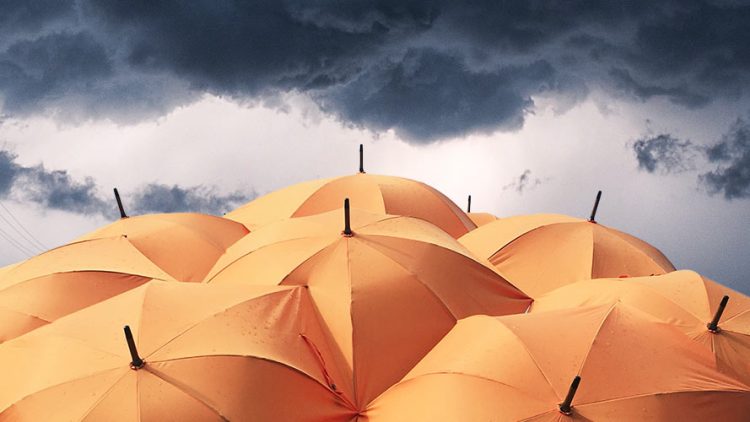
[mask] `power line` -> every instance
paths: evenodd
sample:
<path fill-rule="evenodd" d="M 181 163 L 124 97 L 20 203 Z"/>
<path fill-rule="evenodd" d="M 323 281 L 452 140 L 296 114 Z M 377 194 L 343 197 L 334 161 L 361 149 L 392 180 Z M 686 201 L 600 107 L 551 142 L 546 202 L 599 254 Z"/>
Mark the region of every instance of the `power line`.
<path fill-rule="evenodd" d="M 25 227 L 14 215 L 1 201 L 0 203 L 0 207 L 6 211 L 11 218 L 21 230 L 27 234 L 25 235 L 22 233 L 12 224 L 7 221 L 0 212 L 0 217 L 11 225 L 12 228 L 31 245 L 43 252 L 49 249 L 47 246 L 40 241 L 28 230 Z"/>
<path fill-rule="evenodd" d="M 18 250 L 18 251 L 22 253 L 24 258 L 27 258 L 36 255 L 37 252 L 31 251 L 19 243 L 6 232 L 0 228 L 0 237 L 2 237 Z"/>

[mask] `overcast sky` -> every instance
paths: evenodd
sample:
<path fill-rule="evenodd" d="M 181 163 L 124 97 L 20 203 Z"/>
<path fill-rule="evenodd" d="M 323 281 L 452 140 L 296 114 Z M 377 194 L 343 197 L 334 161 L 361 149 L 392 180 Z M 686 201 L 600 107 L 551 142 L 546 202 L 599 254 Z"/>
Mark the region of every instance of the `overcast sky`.
<path fill-rule="evenodd" d="M 305 0 L 235 1 L 0 0 L 0 264 L 7 264 L 68 241 L 117 217 L 111 188 L 119 187 L 129 214 L 188 210 L 220 214 L 261 194 L 304 180 L 353 173 L 357 168 L 357 144 L 365 143 L 367 172 L 414 178 L 431 184 L 463 206 L 471 193 L 472 209 L 502 216 L 539 212 L 558 212 L 587 218 L 598 188 L 604 192 L 597 220 L 640 237 L 660 248 L 678 267 L 694 270 L 750 294 L 750 92 L 750 5 L 743 1 L 444 1 L 339 1 Z"/>

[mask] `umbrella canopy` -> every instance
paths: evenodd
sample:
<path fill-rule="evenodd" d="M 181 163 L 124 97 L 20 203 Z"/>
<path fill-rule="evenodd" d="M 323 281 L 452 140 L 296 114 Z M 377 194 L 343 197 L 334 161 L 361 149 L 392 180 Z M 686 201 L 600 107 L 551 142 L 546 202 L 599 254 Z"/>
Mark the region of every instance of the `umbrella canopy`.
<path fill-rule="evenodd" d="M 672 324 L 714 353 L 719 369 L 723 372 L 739 377 L 743 382 L 750 384 L 750 302 L 750 297 L 721 285 L 692 271 L 681 270 L 659 276 L 622 279 L 601 279 L 578 282 L 557 289 L 537 299 L 530 310 L 534 313 L 579 306 L 602 305 L 619 301 L 638 308 L 666 323 Z M 723 308 L 722 303 L 723 297 L 728 297 Z M 716 327 L 709 326 L 715 318 Z"/>
<path fill-rule="evenodd" d="M 68 314 L 141 285 L 152 279 L 174 280 L 144 256 L 124 237 L 116 237 L 77 242 L 48 251 L 6 269 L 0 275 L 0 342 L 6 341 L 37 328 Z"/>
<path fill-rule="evenodd" d="M 483 226 L 492 222 L 498 220 L 498 217 L 490 213 L 486 213 L 480 212 L 481 213 L 474 212 L 470 212 L 472 213 L 467 213 L 468 216 L 477 227 Z"/>
<path fill-rule="evenodd" d="M 248 233 L 247 229 L 242 225 L 227 219 L 198 213 L 171 213 L 167 214 L 155 214 L 124 218 L 77 239 L 81 241 L 123 236 L 142 254 L 175 279 L 187 282 L 201 282 L 220 255 L 224 253 L 229 246 Z"/>
<path fill-rule="evenodd" d="M 555 214 L 534 214 L 500 219 L 485 225 L 461 237 L 459 241 L 479 257 L 488 259 L 499 271 L 520 288 L 534 298 L 563 285 L 585 279 L 626 276 L 645 276 L 673 271 L 675 266 L 658 250 L 644 241 L 627 234 L 591 221 Z"/>
<path fill-rule="evenodd" d="M 460 318 L 477 313 L 496 315 L 525 312 L 531 300 L 486 265 L 475 260 L 467 250 L 445 232 L 421 219 L 374 214 L 356 209 L 351 212 L 350 234 L 343 232 L 345 216 L 340 210 L 309 217 L 293 219 L 261 227 L 229 248 L 208 277 L 211 284 L 231 283 L 301 285 L 307 286 L 320 313 L 353 373 L 358 405 L 365 404 L 403 376 Z"/>
<path fill-rule="evenodd" d="M 349 420 L 356 414 L 348 403 L 346 383 L 336 383 L 340 376 L 305 289 L 261 286 L 211 286 L 195 284 L 151 282 L 145 285 L 71 315 L 0 346 L 0 360 L 13 363 L 5 366 L 0 397 L 0 420 L 154 420 L 261 420 L 292 421 Z M 130 323 L 124 336 L 122 327 Z"/>
<path fill-rule="evenodd" d="M 461 321 L 405 378 L 373 402 L 366 413 L 369 421 L 457 421 L 525 420 L 529 421 L 596 420 L 646 421 L 657 420 L 705 420 L 742 421 L 750 414 L 750 388 L 712 368 L 712 358 L 705 349 L 698 347 L 674 327 L 660 323 L 635 309 L 621 304 L 501 317 L 475 316 Z"/>
<path fill-rule="evenodd" d="M 359 173 L 354 175 L 312 181 L 298 184 L 274 192 L 256 199 L 232 212 L 227 213 L 225 217 L 240 222 L 252 230 L 261 225 L 287 218 L 307 216 L 338 209 L 345 198 L 350 198 L 357 207 L 375 213 L 398 215 L 421 218 L 439 227 L 456 238 L 477 227 L 456 204 L 437 190 L 423 183 L 403 178 Z"/>

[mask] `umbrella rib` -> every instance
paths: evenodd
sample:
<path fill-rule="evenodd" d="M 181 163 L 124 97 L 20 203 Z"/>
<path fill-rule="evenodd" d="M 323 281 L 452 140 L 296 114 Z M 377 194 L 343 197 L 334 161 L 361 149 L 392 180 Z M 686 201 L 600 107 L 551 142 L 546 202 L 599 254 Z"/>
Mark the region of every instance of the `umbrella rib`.
<path fill-rule="evenodd" d="M 361 236 L 357 237 L 363 244 L 397 265 L 414 278 L 421 285 L 432 294 L 432 295 L 448 313 L 452 317 L 457 320 L 458 318 L 436 292 L 429 287 L 419 276 L 399 262 L 386 254 L 373 245 L 378 245 L 378 243 L 371 240 L 369 241 Z M 439 247 L 439 246 L 428 244 L 431 247 Z"/>
<path fill-rule="evenodd" d="M 505 248 L 509 246 L 521 238 L 531 233 L 550 226 L 561 224 L 577 224 L 580 222 L 553 222 L 549 224 L 540 225 L 520 234 L 511 240 L 507 242 L 486 257 L 486 259 L 490 260 Z"/>
<path fill-rule="evenodd" d="M 186 356 L 159 360 L 151 363 L 156 363 L 175 362 L 193 359 L 221 357 L 237 357 L 261 360 L 285 367 L 309 379 L 328 391 L 332 392 L 329 386 L 323 383 L 314 377 L 308 374 L 302 370 L 296 367 L 286 363 L 268 358 L 260 356 L 240 354 L 234 354 L 222 353 L 220 354 Z M 151 365 L 149 370 L 156 375 L 154 371 L 153 365 Z"/>
<path fill-rule="evenodd" d="M 590 402 L 577 404 L 578 407 L 602 404 L 607 403 L 641 398 L 656 395 L 661 395 L 688 394 L 717 393 L 742 393 L 750 396 L 750 390 L 734 389 L 729 388 L 725 389 L 721 389 L 711 388 L 713 389 L 695 390 L 675 390 L 663 392 L 653 392 L 613 398 Z"/>
<path fill-rule="evenodd" d="M 236 263 L 242 259 L 265 248 L 281 244 L 288 242 L 296 241 L 305 239 L 307 237 L 293 237 L 295 238 L 286 239 L 269 243 L 247 252 L 234 259 L 214 274 L 213 274 L 211 278 L 204 282 L 209 283 L 228 268 Z M 320 251 L 316 251 L 311 255 L 303 259 L 295 268 L 311 258 Z M 324 237 L 322 236 L 313 236 L 316 237 Z M 339 237 L 337 235 L 336 239 Z M 225 252 L 223 255 L 227 254 Z M 211 272 L 209 270 L 209 275 Z"/>
<path fill-rule="evenodd" d="M 249 299 L 245 298 L 239 298 L 239 301 L 230 305 L 223 306 L 221 309 L 190 325 L 178 333 L 173 337 L 154 350 L 149 353 L 144 359 L 155 354 L 180 337 L 186 334 L 192 329 L 210 319 L 228 311 L 232 308 L 246 302 L 258 299 L 285 291 L 281 290 L 279 291 L 271 291 L 258 296 L 253 297 Z M 159 361 L 167 361 L 168 359 Z M 139 336 L 140 334 L 140 328 L 139 330 Z"/>
<path fill-rule="evenodd" d="M 147 371 L 156 377 L 161 379 L 181 391 L 187 396 L 202 404 L 212 411 L 224 421 L 229 421 L 229 419 L 213 406 L 198 392 L 186 385 L 159 371 L 152 367 L 146 367 Z"/>
<path fill-rule="evenodd" d="M 721 324 L 725 324 L 733 320 L 746 314 L 750 313 L 750 309 L 747 309 L 747 310 L 740 312 L 734 315 L 733 316 L 722 321 L 721 320 Z"/>
<path fill-rule="evenodd" d="M 85 412 L 81 417 L 80 420 L 85 420 L 88 415 L 106 398 L 120 381 L 126 376 L 130 370 L 129 368 L 125 372 L 112 383 L 109 387 Z"/>

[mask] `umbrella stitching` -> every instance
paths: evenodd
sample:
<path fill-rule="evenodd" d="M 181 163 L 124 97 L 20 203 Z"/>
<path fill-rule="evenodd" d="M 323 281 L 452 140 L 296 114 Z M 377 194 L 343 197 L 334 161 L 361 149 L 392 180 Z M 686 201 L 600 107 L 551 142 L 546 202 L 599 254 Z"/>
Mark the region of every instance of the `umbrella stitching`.
<path fill-rule="evenodd" d="M 524 232 L 507 242 L 488 256 L 487 259 L 490 260 L 494 257 L 504 249 L 521 238 L 535 231 L 548 227 L 555 225 L 562 224 L 578 224 L 586 221 L 582 220 L 580 221 L 572 221 L 554 222 L 540 225 Z"/>
<path fill-rule="evenodd" d="M 118 377 L 110 386 L 85 412 L 81 417 L 80 420 L 84 420 L 102 401 L 106 398 L 120 381 L 128 375 L 129 371 L 125 371 L 122 376 Z M 98 373 L 93 376 L 99 375 L 102 373 Z M 82 377 L 78 379 L 83 379 Z"/>

